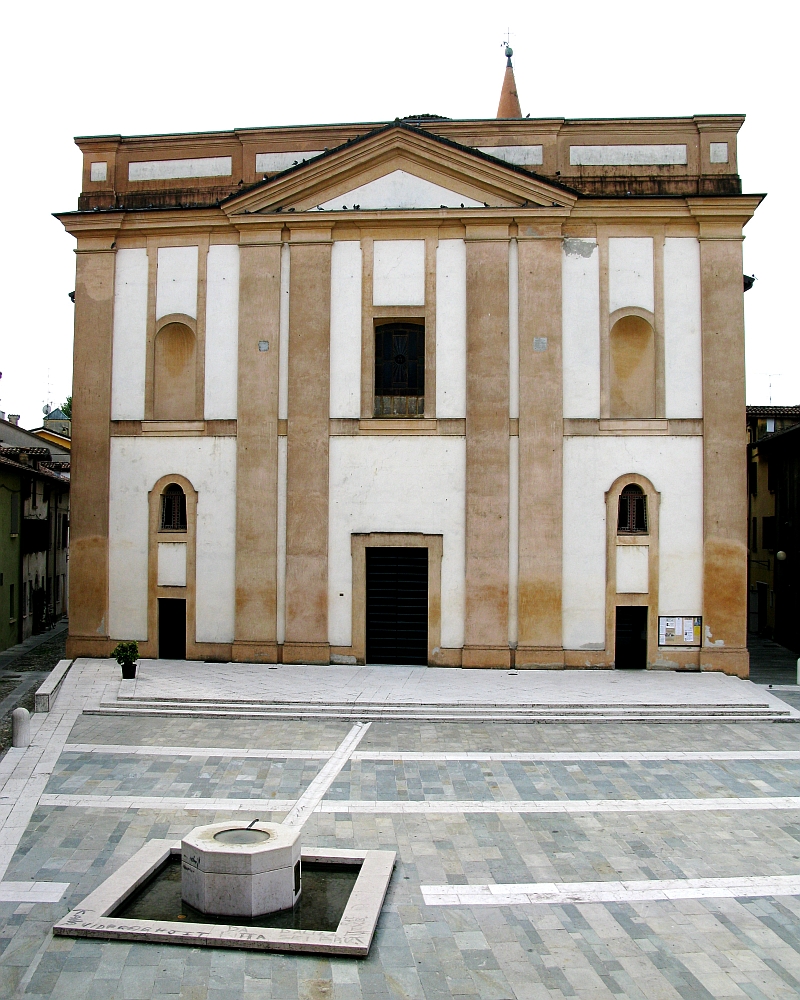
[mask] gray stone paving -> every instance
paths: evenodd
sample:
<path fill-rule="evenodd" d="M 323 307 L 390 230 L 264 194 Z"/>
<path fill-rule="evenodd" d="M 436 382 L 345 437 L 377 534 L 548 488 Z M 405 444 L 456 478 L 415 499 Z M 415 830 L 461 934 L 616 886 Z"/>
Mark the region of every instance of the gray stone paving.
<path fill-rule="evenodd" d="M 150 838 L 179 837 L 196 823 L 225 818 L 226 813 L 163 812 L 112 807 L 96 810 L 40 806 L 35 809 L 5 876 L 9 880 L 69 881 L 71 886 L 59 904 L 0 904 L 0 997 L 60 1000 L 235 1000 L 387 1000 L 405 996 L 414 1000 L 548 1000 L 552 998 L 674 1000 L 793 998 L 800 995 L 800 897 L 485 907 L 427 907 L 419 885 L 619 880 L 798 874 L 800 870 L 800 812 L 521 815 L 491 813 L 410 815 L 319 813 L 309 818 L 304 843 L 321 847 L 390 848 L 398 852 L 398 863 L 370 956 L 361 960 L 51 938 L 50 927 Z M 791 761 L 591 762 L 370 761 L 352 760 L 335 780 L 327 799 L 497 799 L 749 796 L 800 795 L 800 763 Z M 374 723 L 359 748 L 407 751 L 800 750 L 800 726 L 779 724 L 532 726 L 464 724 Z M 320 760 L 168 757 L 63 752 L 53 768 L 46 790 L 92 794 L 294 798 L 304 790 L 322 766 Z M 71 729 L 69 743 L 334 750 L 349 729 L 348 723 L 103 717 L 84 714 Z"/>

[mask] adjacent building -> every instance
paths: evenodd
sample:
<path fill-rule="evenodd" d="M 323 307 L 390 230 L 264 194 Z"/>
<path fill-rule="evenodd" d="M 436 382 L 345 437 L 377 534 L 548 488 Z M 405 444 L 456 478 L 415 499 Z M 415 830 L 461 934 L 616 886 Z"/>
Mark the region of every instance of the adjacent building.
<path fill-rule="evenodd" d="M 749 490 L 749 627 L 751 632 L 773 639 L 800 653 L 800 581 L 798 577 L 800 494 L 800 406 L 769 406 L 747 406 Z"/>
<path fill-rule="evenodd" d="M 425 114 L 387 122 L 241 129 L 218 133 L 79 138 L 85 168 L 78 209 L 57 216 L 77 241 L 70 655 L 106 656 L 119 639 L 137 639 L 143 656 L 295 663 L 395 662 L 486 667 L 621 667 L 709 669 L 747 676 L 747 486 L 742 455 L 745 426 L 742 231 L 763 196 L 743 194 L 737 168 L 738 115 L 606 120 L 523 119 L 508 71 L 498 120 L 455 120 Z"/>
<path fill-rule="evenodd" d="M 6 420 L 3 415 L 0 419 L 0 649 L 5 649 L 45 629 L 68 611 L 69 483 L 69 452 L 56 446 L 46 447 L 37 435 L 18 426 L 16 419 Z"/>

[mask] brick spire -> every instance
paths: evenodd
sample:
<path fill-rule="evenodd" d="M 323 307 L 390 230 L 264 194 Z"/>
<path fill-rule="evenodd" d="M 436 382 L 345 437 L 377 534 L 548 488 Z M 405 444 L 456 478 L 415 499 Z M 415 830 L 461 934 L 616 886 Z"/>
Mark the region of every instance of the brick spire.
<path fill-rule="evenodd" d="M 511 58 L 513 54 L 512 48 L 507 44 L 505 50 L 507 62 L 497 114 L 497 119 L 507 119 L 522 118 L 521 108 L 517 92 Z"/>

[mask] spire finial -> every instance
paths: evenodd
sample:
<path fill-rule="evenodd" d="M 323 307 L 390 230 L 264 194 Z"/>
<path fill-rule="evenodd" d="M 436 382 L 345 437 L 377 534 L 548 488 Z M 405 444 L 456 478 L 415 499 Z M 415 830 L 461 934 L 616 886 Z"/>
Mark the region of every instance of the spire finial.
<path fill-rule="evenodd" d="M 521 108 L 516 88 L 512 62 L 513 50 L 510 44 L 510 28 L 505 39 L 501 44 L 504 48 L 507 60 L 505 74 L 496 118 L 522 118 Z"/>

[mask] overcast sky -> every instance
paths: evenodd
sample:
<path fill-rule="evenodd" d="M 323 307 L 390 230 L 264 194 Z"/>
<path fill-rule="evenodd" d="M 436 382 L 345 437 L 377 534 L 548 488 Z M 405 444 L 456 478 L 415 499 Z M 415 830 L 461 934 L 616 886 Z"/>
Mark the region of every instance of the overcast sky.
<path fill-rule="evenodd" d="M 785 404 L 800 404 L 796 240 L 800 225 L 794 168 L 798 165 L 796 22 L 792 4 L 695 1 L 651 4 L 574 0 L 567 4 L 406 1 L 400 2 L 207 3 L 141 0 L 130 4 L 76 0 L 69 4 L 15 4 L 6 9 L 2 79 L 4 149 L 0 158 L 7 225 L 2 243 L 2 304 L 0 411 L 21 413 L 23 426 L 40 426 L 43 403 L 60 404 L 71 391 L 73 308 L 67 295 L 74 287 L 74 242 L 50 213 L 76 208 L 81 179 L 81 157 L 71 137 L 96 134 L 139 134 L 346 121 L 380 121 L 427 112 L 455 118 L 495 117 L 504 66 L 501 43 L 510 25 L 517 83 L 523 112 L 535 117 L 639 117 L 744 112 L 748 118 L 739 136 L 739 167 L 745 191 L 770 194 L 746 229 L 745 270 L 759 279 L 746 298 L 748 403 L 768 403 Z"/>

